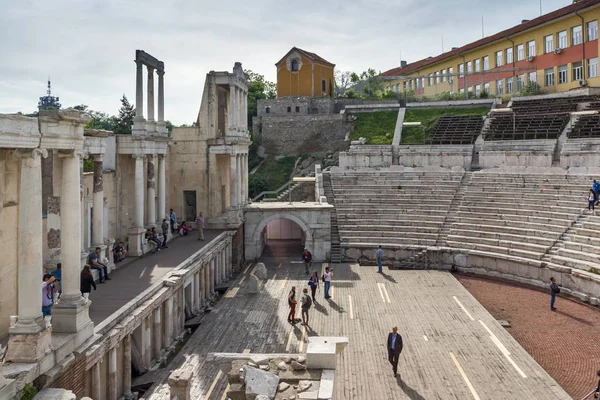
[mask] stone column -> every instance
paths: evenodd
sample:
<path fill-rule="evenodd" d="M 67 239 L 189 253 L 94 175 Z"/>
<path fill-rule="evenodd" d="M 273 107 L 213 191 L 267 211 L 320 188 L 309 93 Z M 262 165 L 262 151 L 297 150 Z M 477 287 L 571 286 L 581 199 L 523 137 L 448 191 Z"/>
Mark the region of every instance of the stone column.
<path fill-rule="evenodd" d="M 147 166 L 148 170 L 147 175 L 147 196 L 148 218 L 148 225 L 153 226 L 156 224 L 156 184 L 155 175 L 156 155 L 154 155 L 150 157 L 149 156 Z"/>
<path fill-rule="evenodd" d="M 104 383 L 101 379 L 101 372 L 100 367 L 102 360 L 100 360 L 93 366 L 92 379 L 92 391 L 94 399 L 98 399 L 102 398 L 101 395 L 101 390 L 102 386 Z"/>
<path fill-rule="evenodd" d="M 132 371 L 131 350 L 131 335 L 129 334 L 124 337 L 123 342 L 123 395 L 125 399 L 131 399 L 133 396 L 131 390 L 131 381 L 132 377 L 131 375 Z"/>
<path fill-rule="evenodd" d="M 93 205 L 92 228 L 92 246 L 97 247 L 104 246 L 104 208 L 103 185 L 103 175 L 102 162 L 103 158 L 102 155 L 95 155 L 94 158 L 93 195 Z"/>
<path fill-rule="evenodd" d="M 238 191 L 237 193 L 238 185 L 238 176 L 237 161 L 237 157 L 235 154 L 231 154 L 230 157 L 230 200 L 232 209 L 238 207 Z"/>
<path fill-rule="evenodd" d="M 236 155 L 237 173 L 236 187 L 237 197 L 238 201 L 236 205 L 238 207 L 243 204 L 241 187 L 242 187 L 242 170 L 241 165 L 242 167 L 241 158 L 241 154 L 237 154 L 239 155 Z"/>
<path fill-rule="evenodd" d="M 131 156 L 135 159 L 135 172 L 134 176 L 135 194 L 135 215 L 134 226 L 129 231 L 129 254 L 133 256 L 139 256 L 143 255 L 142 238 L 144 231 L 144 161 L 145 155 L 137 154 Z"/>
<path fill-rule="evenodd" d="M 166 218 L 166 174 L 165 159 L 165 155 L 158 155 L 158 201 L 157 220 L 157 224 L 159 227 L 162 223 L 162 219 Z"/>
<path fill-rule="evenodd" d="M 233 245 L 231 240 L 229 241 L 228 252 L 228 256 L 229 260 L 228 262 L 230 274 L 231 277 L 233 274 L 233 264 L 232 253 L 232 249 Z"/>
<path fill-rule="evenodd" d="M 60 300 L 52 309 L 52 325 L 53 331 L 63 333 L 76 333 L 85 329 L 86 333 L 81 336 L 93 334 L 93 324 L 89 317 L 89 303 L 84 303 L 80 290 L 80 273 L 81 265 L 80 252 L 78 245 L 82 222 L 80 211 L 81 207 L 80 186 L 80 154 L 75 151 L 68 154 L 62 154 L 62 182 L 60 202 L 61 214 L 61 243 L 62 265 L 62 294 Z"/>
<path fill-rule="evenodd" d="M 162 347 L 161 326 L 162 328 L 161 319 L 161 307 L 159 307 L 154 310 L 154 333 L 153 331 L 154 339 L 154 353 L 157 357 L 161 354 Z"/>
<path fill-rule="evenodd" d="M 164 122 L 164 77 L 165 71 L 163 70 L 157 70 L 158 78 L 158 122 Z"/>
<path fill-rule="evenodd" d="M 230 98 L 228 110 L 229 112 L 229 131 L 231 132 L 233 131 L 236 124 L 235 123 L 235 86 L 231 85 L 230 86 L 230 93 L 229 98 Z"/>
<path fill-rule="evenodd" d="M 143 326 L 142 324 L 143 330 L 142 330 L 144 337 L 143 345 L 144 351 L 143 356 L 147 365 L 150 365 L 152 358 L 152 340 L 151 342 L 152 334 L 152 326 L 150 322 L 150 317 L 148 317 L 143 319 Z"/>
<path fill-rule="evenodd" d="M 147 109 L 148 115 L 147 120 L 150 122 L 154 122 L 154 105 L 155 107 L 154 98 L 154 68 L 147 66 Z"/>
<path fill-rule="evenodd" d="M 246 199 L 245 203 L 247 203 L 249 195 L 248 184 L 249 186 L 249 179 L 248 160 L 248 156 L 247 152 L 244 156 L 244 162 L 245 168 L 244 166 L 245 172 L 244 176 L 245 182 L 245 187 Z"/>
<path fill-rule="evenodd" d="M 229 279 L 229 278 L 227 266 L 227 258 L 226 249 L 224 248 L 225 249 L 221 250 L 222 259 L 223 279 L 226 283 Z"/>
<path fill-rule="evenodd" d="M 238 112 L 238 122 L 237 126 L 239 132 L 243 131 L 243 118 L 244 120 L 243 108 L 242 103 L 243 105 L 243 92 L 242 90 L 238 88 L 238 106 L 237 104 Z"/>
<path fill-rule="evenodd" d="M 215 294 L 215 281 L 216 277 L 215 270 L 215 258 L 213 257 L 210 261 L 210 292 L 211 296 Z"/>
<path fill-rule="evenodd" d="M 198 272 L 194 274 L 194 291 L 193 295 L 194 313 L 198 313 L 201 307 L 200 294 L 200 272 Z"/>
<path fill-rule="evenodd" d="M 80 239 L 81 245 L 80 264 L 84 264 L 87 260 L 88 252 L 85 239 L 86 233 L 86 225 L 87 207 L 84 201 L 84 160 L 89 156 L 82 152 L 79 162 L 79 169 L 80 171 L 79 176 L 80 216 Z"/>
<path fill-rule="evenodd" d="M 51 343 L 50 330 L 46 328 L 42 315 L 41 278 L 43 273 L 42 238 L 42 198 L 41 155 L 47 156 L 46 150 L 35 149 L 31 151 L 17 151 L 16 155 L 21 157 L 18 213 L 19 217 L 18 226 L 18 289 L 17 305 L 18 319 L 16 325 L 9 328 L 10 338 L 6 357 L 7 361 L 20 362 L 38 362 L 50 348 Z"/>
<path fill-rule="evenodd" d="M 170 346 L 173 340 L 173 298 L 172 296 L 167 299 L 165 303 L 165 342 L 164 347 Z"/>
<path fill-rule="evenodd" d="M 205 306 L 209 306 L 210 294 L 210 275 L 209 271 L 210 269 L 209 264 L 204 264 L 203 267 L 203 290 L 204 302 Z"/>
<path fill-rule="evenodd" d="M 241 153 L 240 158 L 240 162 L 241 166 L 240 171 L 241 193 L 241 201 L 240 203 L 243 207 L 247 202 L 247 192 L 246 188 L 247 174 L 247 168 L 246 155 Z"/>
<path fill-rule="evenodd" d="M 136 116 L 136 120 L 144 120 L 143 109 L 143 65 L 141 61 L 136 61 Z"/>
<path fill-rule="evenodd" d="M 108 355 L 108 379 L 107 396 L 108 400 L 117 400 L 117 349 L 118 348 L 114 347 L 109 350 Z"/>

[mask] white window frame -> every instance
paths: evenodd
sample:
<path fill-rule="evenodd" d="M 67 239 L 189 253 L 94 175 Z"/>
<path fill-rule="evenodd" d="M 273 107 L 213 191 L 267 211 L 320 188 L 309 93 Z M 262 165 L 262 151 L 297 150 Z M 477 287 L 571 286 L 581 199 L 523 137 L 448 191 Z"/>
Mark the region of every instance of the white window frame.
<path fill-rule="evenodd" d="M 467 74 L 471 74 L 473 70 L 472 66 L 472 62 L 470 61 L 468 62 L 467 63 Z"/>
<path fill-rule="evenodd" d="M 565 30 L 557 33 L 557 35 L 558 41 L 557 39 L 558 48 L 565 49 L 568 45 L 567 40 L 567 31 Z"/>
<path fill-rule="evenodd" d="M 561 84 L 568 83 L 568 74 L 569 70 L 567 65 L 562 65 L 558 66 L 558 84 Z"/>
<path fill-rule="evenodd" d="M 554 50 L 554 39 L 553 35 L 548 35 L 544 37 L 544 52 L 545 54 L 552 53 Z"/>
<path fill-rule="evenodd" d="M 506 92 L 509 93 L 513 93 L 513 88 L 514 90 L 513 83 L 513 78 L 511 77 L 506 79 Z"/>
<path fill-rule="evenodd" d="M 462 63 L 458 65 L 459 78 L 460 77 L 464 77 L 464 70 L 465 68 L 464 63 Z"/>
<path fill-rule="evenodd" d="M 535 57 L 536 55 L 536 44 L 535 40 L 534 40 L 527 42 L 527 55 L 530 57 Z"/>
<path fill-rule="evenodd" d="M 508 48 L 505 50 L 506 58 L 506 64 L 510 64 L 513 63 L 513 48 Z"/>
<path fill-rule="evenodd" d="M 487 93 L 488 93 L 489 96 L 490 92 L 490 85 L 489 83 L 485 83 L 483 86 L 483 90 Z"/>
<path fill-rule="evenodd" d="M 579 45 L 579 44 L 583 43 L 584 38 L 583 35 L 583 29 L 581 25 L 578 25 L 571 28 L 571 46 Z"/>
<path fill-rule="evenodd" d="M 442 81 L 442 82 L 446 82 L 447 78 L 447 73 L 446 69 L 445 69 L 441 71 Z"/>
<path fill-rule="evenodd" d="M 598 39 L 598 20 L 594 20 L 587 23 L 587 41 L 590 41 Z"/>
<path fill-rule="evenodd" d="M 503 51 L 501 50 L 495 53 L 496 59 L 496 67 L 499 67 L 503 65 Z"/>
<path fill-rule="evenodd" d="M 524 59 L 524 45 L 522 44 L 516 46 L 516 61 L 520 61 Z"/>
<path fill-rule="evenodd" d="M 584 79 L 583 72 L 583 66 L 581 62 L 581 61 L 577 62 L 572 63 L 572 77 L 573 81 L 577 81 L 582 80 Z"/>
<path fill-rule="evenodd" d="M 588 66 L 587 70 L 588 74 L 588 78 L 594 78 L 599 76 L 598 63 L 598 57 L 596 57 L 587 60 Z"/>
<path fill-rule="evenodd" d="M 545 71 L 544 72 L 544 80 L 545 86 L 554 86 L 555 84 L 555 74 L 554 67 L 543 70 Z"/>
<path fill-rule="evenodd" d="M 475 72 L 480 72 L 481 70 L 481 61 L 480 59 L 476 59 L 475 61 L 474 59 L 474 68 Z"/>
<path fill-rule="evenodd" d="M 475 94 L 476 96 L 480 96 L 481 92 L 481 85 L 475 85 Z"/>
<path fill-rule="evenodd" d="M 497 80 L 496 83 L 496 95 L 503 95 L 504 80 Z"/>
<path fill-rule="evenodd" d="M 535 72 L 530 72 L 528 75 L 528 83 L 537 82 L 537 73 Z"/>
<path fill-rule="evenodd" d="M 485 71 L 489 70 L 489 56 L 484 56 L 483 59 L 483 70 Z"/>

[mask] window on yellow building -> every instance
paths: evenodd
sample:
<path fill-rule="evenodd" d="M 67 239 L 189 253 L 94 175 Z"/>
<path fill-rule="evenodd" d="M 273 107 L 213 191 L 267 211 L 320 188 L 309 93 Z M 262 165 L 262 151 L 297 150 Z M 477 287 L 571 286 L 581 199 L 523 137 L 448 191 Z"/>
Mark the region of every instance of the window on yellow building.
<path fill-rule="evenodd" d="M 435 72 L 435 80 L 436 84 L 439 84 L 440 82 L 440 77 L 438 72 Z"/>
<path fill-rule="evenodd" d="M 429 81 L 428 85 L 430 86 L 433 86 L 433 74 L 429 74 L 428 79 L 429 77 Z"/>
<path fill-rule="evenodd" d="M 549 35 L 544 37 L 544 45 L 545 43 L 544 51 L 546 54 L 554 51 L 553 36 L 554 35 Z"/>
<path fill-rule="evenodd" d="M 563 49 L 567 47 L 567 31 L 560 31 L 562 32 L 558 32 L 558 48 L 559 48 Z"/>
<path fill-rule="evenodd" d="M 496 95 L 502 95 L 503 93 L 503 80 L 497 80 L 496 83 Z"/>
<path fill-rule="evenodd" d="M 592 78 L 597 77 L 599 76 L 598 67 L 598 57 L 596 57 L 588 60 L 588 78 Z"/>
<path fill-rule="evenodd" d="M 554 74 L 554 68 L 549 68 L 545 70 L 545 86 L 553 86 L 555 81 Z"/>
<path fill-rule="evenodd" d="M 503 65 L 503 54 L 502 50 L 495 53 L 496 55 L 496 67 L 499 67 Z"/>
<path fill-rule="evenodd" d="M 513 91 L 513 78 L 511 77 L 506 79 L 506 89 L 507 93 L 512 93 Z"/>
<path fill-rule="evenodd" d="M 558 67 L 558 83 L 560 84 L 567 83 L 568 81 L 568 69 L 567 65 L 562 65 Z"/>
<path fill-rule="evenodd" d="M 484 86 L 483 90 L 488 94 L 490 93 L 490 85 L 489 83 L 485 83 Z"/>
<path fill-rule="evenodd" d="M 449 67 L 448 72 L 448 79 L 451 83 L 454 77 L 453 76 L 453 67 Z"/>
<path fill-rule="evenodd" d="M 442 78 L 442 82 L 446 82 L 447 78 L 447 72 L 445 69 L 441 71 Z"/>
<path fill-rule="evenodd" d="M 536 55 L 536 44 L 534 39 L 533 41 L 529 41 L 527 44 L 527 56 L 531 57 L 535 57 Z"/>
<path fill-rule="evenodd" d="M 480 63 L 481 65 L 480 59 L 476 59 L 474 62 L 475 68 L 475 72 L 480 72 Z"/>
<path fill-rule="evenodd" d="M 509 64 L 513 62 L 513 50 L 512 48 L 508 48 L 505 50 L 506 56 L 506 64 Z"/>
<path fill-rule="evenodd" d="M 292 60 L 291 65 L 291 71 L 294 72 L 299 70 L 299 65 L 297 60 Z"/>
<path fill-rule="evenodd" d="M 472 72 L 472 62 L 468 61 L 470 62 L 467 62 L 467 74 L 473 73 Z"/>
<path fill-rule="evenodd" d="M 475 88 L 475 95 L 478 96 L 481 94 L 481 85 L 476 85 Z"/>
<path fill-rule="evenodd" d="M 581 60 L 580 62 L 576 62 L 572 63 L 572 80 L 574 81 L 578 81 L 583 79 L 583 66 Z"/>
<path fill-rule="evenodd" d="M 516 61 L 520 61 L 524 59 L 524 46 L 525 45 L 521 44 L 517 46 L 516 50 Z"/>
<path fill-rule="evenodd" d="M 599 21 L 595 20 L 587 23 L 587 33 L 588 37 L 587 40 L 590 41 L 598 39 L 598 22 Z"/>
<path fill-rule="evenodd" d="M 536 72 L 530 72 L 528 75 L 529 84 L 530 83 L 535 83 L 537 80 L 537 76 Z"/>
<path fill-rule="evenodd" d="M 583 26 L 579 25 L 572 28 L 571 29 L 571 37 L 572 35 L 571 44 L 573 46 L 578 45 L 582 43 L 583 43 L 583 36 L 582 27 Z"/>
<path fill-rule="evenodd" d="M 463 77 L 464 75 L 464 64 L 459 64 L 458 67 L 459 77 Z"/>
<path fill-rule="evenodd" d="M 517 90 L 521 90 L 524 88 L 525 82 L 525 75 L 523 74 L 517 76 Z"/>
<path fill-rule="evenodd" d="M 483 70 L 485 71 L 489 70 L 489 58 L 488 56 L 484 56 L 483 59 Z"/>

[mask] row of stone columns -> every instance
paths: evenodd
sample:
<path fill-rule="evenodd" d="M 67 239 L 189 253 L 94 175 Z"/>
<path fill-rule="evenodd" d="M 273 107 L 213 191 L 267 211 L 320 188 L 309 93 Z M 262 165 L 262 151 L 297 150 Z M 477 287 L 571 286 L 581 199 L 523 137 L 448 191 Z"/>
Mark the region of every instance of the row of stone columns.
<path fill-rule="evenodd" d="M 135 160 L 135 207 L 136 211 L 135 216 L 135 227 L 142 229 L 145 227 L 144 220 L 144 211 L 147 210 L 147 225 L 152 226 L 159 225 L 166 216 L 166 188 L 165 155 L 151 155 L 137 154 L 132 156 Z M 148 173 L 147 182 L 147 203 L 144 202 L 144 160 L 148 157 L 147 168 Z M 157 194 L 156 186 L 158 186 L 158 216 L 156 208 L 155 201 Z M 156 164 L 158 164 L 158 185 L 156 184 L 155 169 Z"/>
<path fill-rule="evenodd" d="M 243 206 L 247 203 L 248 195 L 248 154 L 231 154 L 230 157 L 230 201 L 232 209 Z"/>
<path fill-rule="evenodd" d="M 143 62 L 139 60 L 136 60 L 136 120 L 144 120 L 143 109 L 144 100 L 143 91 Z M 155 122 L 154 115 L 154 108 L 155 104 L 154 97 L 154 68 L 147 66 L 147 110 L 148 116 L 147 120 L 151 122 Z M 157 122 L 164 122 L 164 70 L 157 70 L 158 80 L 158 114 Z"/>
<path fill-rule="evenodd" d="M 246 113 L 247 107 L 247 92 L 241 88 L 234 85 L 230 85 L 229 118 L 229 127 L 230 131 L 238 131 L 245 132 L 247 129 L 247 117 Z"/>
<path fill-rule="evenodd" d="M 174 312 L 174 304 L 176 296 L 184 299 L 185 288 L 181 287 L 141 321 L 141 356 L 149 366 L 152 360 L 152 354 L 157 355 L 172 344 L 178 317 Z M 195 273 L 191 281 L 192 305 L 193 310 L 197 312 L 209 305 L 215 294 L 215 289 L 217 285 L 230 279 L 232 275 L 232 246 L 231 241 L 228 245 L 218 250 L 212 259 L 204 264 Z M 117 353 L 118 348 L 122 343 L 123 349 L 122 367 L 123 385 L 122 396 L 126 399 L 132 398 L 131 385 L 132 341 L 130 333 L 123 338 L 122 342 L 108 351 L 108 382 L 103 381 L 101 371 L 102 359 L 93 366 L 92 373 L 92 395 L 96 398 L 102 398 L 102 387 L 106 385 L 106 399 L 111 400 L 117 400 L 120 395 L 118 388 L 118 374 L 122 371 L 119 367 Z"/>

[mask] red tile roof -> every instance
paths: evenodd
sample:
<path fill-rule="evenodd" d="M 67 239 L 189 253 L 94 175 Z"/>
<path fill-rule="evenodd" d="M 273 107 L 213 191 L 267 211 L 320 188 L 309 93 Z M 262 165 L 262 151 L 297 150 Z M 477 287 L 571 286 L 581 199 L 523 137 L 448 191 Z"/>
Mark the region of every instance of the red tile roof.
<path fill-rule="evenodd" d="M 468 44 L 457 49 L 446 52 L 434 57 L 430 57 L 409 64 L 404 67 L 399 67 L 388 70 L 381 74 L 382 78 L 407 74 L 419 69 L 442 61 L 468 51 L 481 47 L 535 27 L 584 9 L 600 4 L 600 0 L 583 0 L 559 9 L 508 29 Z"/>
<path fill-rule="evenodd" d="M 294 51 L 298 51 L 311 60 L 317 62 L 328 65 L 333 67 L 336 65 L 329 62 L 321 57 L 315 53 L 310 52 L 300 49 L 296 47 L 294 47 L 289 51 L 288 51 L 282 59 L 278 61 L 275 65 L 279 65 L 290 53 Z"/>

